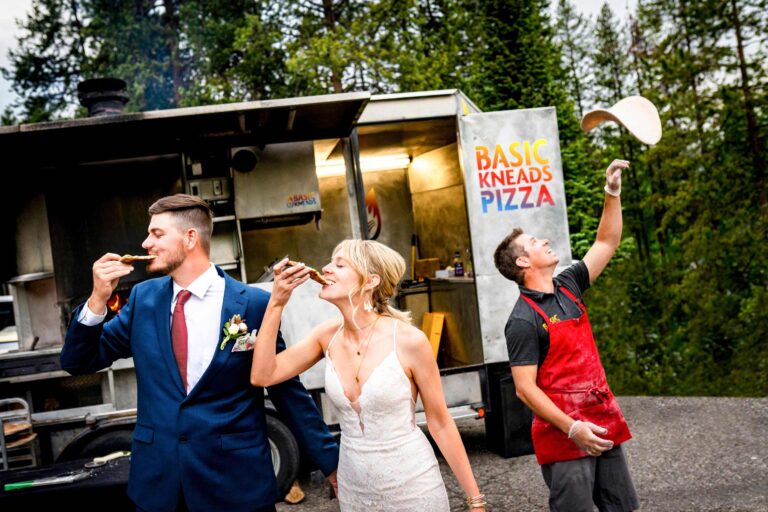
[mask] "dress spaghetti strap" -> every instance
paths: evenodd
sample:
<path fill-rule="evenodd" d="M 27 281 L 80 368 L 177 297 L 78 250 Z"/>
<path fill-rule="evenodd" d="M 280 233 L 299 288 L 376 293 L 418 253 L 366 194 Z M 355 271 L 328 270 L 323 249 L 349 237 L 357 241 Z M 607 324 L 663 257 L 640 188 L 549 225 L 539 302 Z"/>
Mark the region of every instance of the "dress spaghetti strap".
<path fill-rule="evenodd" d="M 394 318 L 393 327 L 393 351 L 395 351 L 395 354 L 397 358 L 396 350 L 397 346 L 396 333 L 399 320 L 395 319 Z"/>
<path fill-rule="evenodd" d="M 332 337 L 325 351 L 325 357 L 329 359 L 329 355 L 330 349 L 336 338 L 343 328 L 344 326 L 344 322 L 342 321 L 339 327 Z"/>

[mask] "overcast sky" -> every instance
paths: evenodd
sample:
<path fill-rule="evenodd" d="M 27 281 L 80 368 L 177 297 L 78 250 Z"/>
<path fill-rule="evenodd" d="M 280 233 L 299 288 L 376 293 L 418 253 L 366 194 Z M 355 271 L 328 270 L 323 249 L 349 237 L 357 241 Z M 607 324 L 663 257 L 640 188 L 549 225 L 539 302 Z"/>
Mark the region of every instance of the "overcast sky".
<path fill-rule="evenodd" d="M 31 4 L 31 0 L 2 0 L 2 8 L 0 11 L 0 67 L 6 68 L 8 64 L 8 50 L 16 45 L 15 37 L 18 32 L 15 20 L 24 17 Z M 15 99 L 10 90 L 9 83 L 0 76 L 0 112 Z"/>
<path fill-rule="evenodd" d="M 1 0 L 2 6 L 0 13 L 0 67 L 8 67 L 8 50 L 16 45 L 15 38 L 18 34 L 17 19 L 24 18 L 31 5 L 32 0 Z M 625 18 L 628 7 L 634 8 L 637 0 L 572 0 L 575 6 L 580 9 L 586 14 L 593 17 L 598 13 L 603 3 L 608 3 L 614 11 L 621 19 Z M 4 110 L 6 106 L 12 103 L 16 98 L 10 90 L 10 84 L 0 76 L 0 112 Z M 557 1 L 551 0 L 552 5 L 556 5 Z"/>

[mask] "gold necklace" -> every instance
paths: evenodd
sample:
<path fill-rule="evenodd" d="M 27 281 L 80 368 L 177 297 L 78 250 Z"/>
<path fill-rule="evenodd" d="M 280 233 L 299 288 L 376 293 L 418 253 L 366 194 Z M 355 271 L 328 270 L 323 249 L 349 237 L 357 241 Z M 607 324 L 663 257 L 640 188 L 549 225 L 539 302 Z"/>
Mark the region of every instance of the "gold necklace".
<path fill-rule="evenodd" d="M 369 331 L 369 336 L 373 329 L 372 326 L 377 322 L 379 317 L 377 316 L 373 321 L 364 327 L 363 328 L 355 329 L 347 329 L 347 325 L 344 325 L 345 334 L 344 335 L 347 340 L 346 335 L 346 331 L 349 330 L 353 330 L 357 332 L 361 331 L 369 327 L 371 327 L 371 331 Z M 365 342 L 361 343 L 360 344 L 356 350 L 357 356 L 361 355 L 361 349 L 364 343 Z"/>
<path fill-rule="evenodd" d="M 368 348 L 377 322 L 380 317 L 377 317 L 372 324 L 372 326 L 364 343 L 365 349 L 359 363 L 358 364 L 355 376 L 355 380 L 359 385 L 359 374 L 364 360 L 367 354 Z M 362 346 L 358 347 L 357 354 L 360 355 L 361 353 L 360 349 Z"/>
<path fill-rule="evenodd" d="M 349 327 L 345 322 L 344 327 L 344 329 L 357 332 L 362 331 L 366 329 L 372 325 L 374 323 L 375 323 L 378 318 L 378 315 L 377 318 L 368 324 L 362 327 Z"/>

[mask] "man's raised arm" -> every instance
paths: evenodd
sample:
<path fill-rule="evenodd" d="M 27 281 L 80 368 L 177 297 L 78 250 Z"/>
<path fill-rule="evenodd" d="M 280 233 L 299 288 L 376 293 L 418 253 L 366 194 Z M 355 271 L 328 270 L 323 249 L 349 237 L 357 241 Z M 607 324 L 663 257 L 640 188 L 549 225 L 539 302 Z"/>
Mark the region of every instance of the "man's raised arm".
<path fill-rule="evenodd" d="M 620 243 L 623 223 L 620 199 L 621 185 L 621 171 L 629 166 L 629 161 L 616 159 L 608 167 L 606 171 L 605 200 L 601 219 L 598 227 L 596 240 L 583 259 L 589 272 L 590 283 L 594 281 L 603 271 L 614 254 Z"/>

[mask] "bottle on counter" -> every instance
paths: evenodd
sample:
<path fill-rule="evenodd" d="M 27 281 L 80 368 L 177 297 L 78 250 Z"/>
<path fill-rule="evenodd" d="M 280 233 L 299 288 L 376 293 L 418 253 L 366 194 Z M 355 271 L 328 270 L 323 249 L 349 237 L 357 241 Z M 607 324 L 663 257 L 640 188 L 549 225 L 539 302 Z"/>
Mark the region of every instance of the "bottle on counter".
<path fill-rule="evenodd" d="M 454 253 L 454 259 L 453 264 L 455 277 L 464 277 L 464 270 L 463 263 L 461 260 L 461 254 L 459 250 Z"/>

